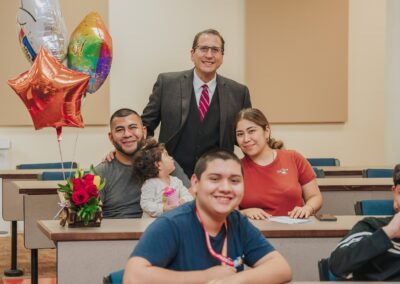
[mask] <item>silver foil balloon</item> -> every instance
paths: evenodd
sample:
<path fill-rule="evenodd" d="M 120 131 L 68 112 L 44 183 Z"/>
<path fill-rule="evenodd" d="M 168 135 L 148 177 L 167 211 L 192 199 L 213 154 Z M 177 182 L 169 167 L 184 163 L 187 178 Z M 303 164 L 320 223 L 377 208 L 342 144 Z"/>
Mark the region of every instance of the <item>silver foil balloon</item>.
<path fill-rule="evenodd" d="M 68 45 L 67 36 L 67 32 L 60 7 L 59 0 L 21 0 L 20 7 L 17 13 L 17 32 L 21 48 L 28 60 L 32 63 L 35 59 L 37 54 L 42 46 L 54 56 L 57 60 L 61 62 L 65 59 Z"/>

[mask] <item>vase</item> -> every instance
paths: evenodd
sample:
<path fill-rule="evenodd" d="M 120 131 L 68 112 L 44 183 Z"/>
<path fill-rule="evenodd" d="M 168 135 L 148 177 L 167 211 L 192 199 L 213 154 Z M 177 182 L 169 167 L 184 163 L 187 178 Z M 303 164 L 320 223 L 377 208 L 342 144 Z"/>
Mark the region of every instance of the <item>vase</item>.
<path fill-rule="evenodd" d="M 80 218 L 75 210 L 73 209 L 68 208 L 68 210 L 67 215 L 65 220 L 68 225 L 68 227 L 72 228 L 85 227 L 100 227 L 102 218 L 103 218 L 101 208 L 95 213 L 94 218 L 89 220 L 90 221 L 86 224 L 85 224 L 83 219 Z"/>

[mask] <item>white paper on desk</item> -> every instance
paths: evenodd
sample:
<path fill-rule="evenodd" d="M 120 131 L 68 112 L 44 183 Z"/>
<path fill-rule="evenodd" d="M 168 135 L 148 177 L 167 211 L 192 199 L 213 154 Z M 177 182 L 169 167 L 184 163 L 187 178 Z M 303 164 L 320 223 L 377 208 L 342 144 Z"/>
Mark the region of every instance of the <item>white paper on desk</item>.
<path fill-rule="evenodd" d="M 277 216 L 275 217 L 270 217 L 269 220 L 275 222 L 287 224 L 298 224 L 311 223 L 312 221 L 308 219 L 294 219 L 287 216 Z"/>

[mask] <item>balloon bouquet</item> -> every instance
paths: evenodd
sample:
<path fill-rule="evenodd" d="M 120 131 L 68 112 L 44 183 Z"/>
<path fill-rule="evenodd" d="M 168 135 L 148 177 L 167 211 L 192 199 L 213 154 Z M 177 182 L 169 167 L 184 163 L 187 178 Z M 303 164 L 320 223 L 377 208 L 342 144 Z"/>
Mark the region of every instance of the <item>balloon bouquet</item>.
<path fill-rule="evenodd" d="M 81 110 L 82 102 L 87 92 L 92 93 L 99 89 L 109 74 L 112 60 L 112 40 L 100 16 L 96 12 L 89 13 L 76 28 L 72 34 L 68 45 L 65 25 L 58 0 L 21 0 L 21 5 L 17 14 L 17 32 L 21 48 L 26 57 L 32 64 L 31 68 L 14 79 L 8 80 L 8 84 L 22 100 L 29 112 L 36 130 L 46 127 L 56 127 L 59 148 L 62 137 L 62 127 L 66 126 L 84 128 Z M 68 56 L 68 68 L 61 63 Z"/>

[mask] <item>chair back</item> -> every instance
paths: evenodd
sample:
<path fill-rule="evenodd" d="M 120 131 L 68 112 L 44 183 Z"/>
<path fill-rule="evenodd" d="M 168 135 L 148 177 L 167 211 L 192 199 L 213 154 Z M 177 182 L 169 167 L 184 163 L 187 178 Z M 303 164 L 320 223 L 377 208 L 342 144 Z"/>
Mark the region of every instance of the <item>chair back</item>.
<path fill-rule="evenodd" d="M 108 275 L 104 277 L 103 278 L 103 284 L 122 284 L 123 279 L 124 269 L 120 270 L 112 272 Z"/>
<path fill-rule="evenodd" d="M 319 280 L 322 281 L 335 281 L 339 280 L 336 276 L 332 274 L 329 269 L 329 256 L 328 258 L 324 258 L 319 260 L 318 262 Z"/>
<path fill-rule="evenodd" d="M 340 166 L 340 162 L 338 159 L 334 158 L 307 158 L 307 159 L 311 165 L 311 166 L 315 167 L 328 166 Z"/>
<path fill-rule="evenodd" d="M 77 163 L 75 162 L 64 162 L 63 164 L 61 163 L 41 163 L 25 164 L 21 164 L 16 166 L 17 169 L 59 169 L 66 168 L 64 169 L 73 168 L 77 168 Z"/>
<path fill-rule="evenodd" d="M 70 178 L 74 177 L 74 172 L 66 172 L 68 171 L 62 172 L 53 172 L 43 171 L 40 177 L 41 180 L 65 180 L 66 178 Z M 65 175 L 65 179 L 64 177 Z"/>
<path fill-rule="evenodd" d="M 363 177 L 370 178 L 392 178 L 393 176 L 393 169 L 376 169 L 371 168 L 363 170 Z"/>
<path fill-rule="evenodd" d="M 357 201 L 355 205 L 354 204 L 355 214 L 358 215 L 394 215 L 395 212 L 393 206 L 393 200 L 389 199 L 390 200 L 367 200 Z"/>
<path fill-rule="evenodd" d="M 324 173 L 323 169 L 318 169 L 320 168 L 313 167 L 314 173 L 315 173 L 317 178 L 323 178 L 325 177 L 325 173 Z"/>

